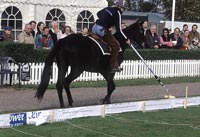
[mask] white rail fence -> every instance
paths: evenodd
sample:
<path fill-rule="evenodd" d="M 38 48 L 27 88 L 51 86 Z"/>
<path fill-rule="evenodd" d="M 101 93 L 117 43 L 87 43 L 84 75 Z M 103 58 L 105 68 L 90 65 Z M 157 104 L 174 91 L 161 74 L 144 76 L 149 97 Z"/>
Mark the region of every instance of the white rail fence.
<path fill-rule="evenodd" d="M 147 65 L 160 77 L 162 78 L 173 77 L 193 77 L 200 76 L 200 60 L 146 60 Z M 114 80 L 127 79 L 150 78 L 154 77 L 143 63 L 142 61 L 138 60 L 130 60 L 128 61 L 124 61 L 121 65 L 122 68 L 123 66 L 123 71 L 119 73 L 116 73 Z M 31 77 L 30 81 L 26 82 L 22 82 L 21 84 L 25 85 L 26 84 L 39 84 L 41 77 L 42 72 L 44 65 L 44 63 L 30 63 L 31 67 Z M 98 73 L 84 72 L 75 80 L 78 81 L 94 81 L 103 80 L 104 78 Z M 53 63 L 51 79 L 50 78 L 50 83 L 56 83 L 58 75 L 57 71 L 58 71 L 56 64 L 57 63 Z M 17 76 L 13 76 L 13 84 L 17 84 Z M 4 78 L 4 83 L 9 83 L 9 76 L 8 76 Z M 15 70 L 18 68 L 15 66 L 11 65 L 11 69 Z M 70 68 L 69 67 L 68 72 L 69 73 L 70 72 Z"/>

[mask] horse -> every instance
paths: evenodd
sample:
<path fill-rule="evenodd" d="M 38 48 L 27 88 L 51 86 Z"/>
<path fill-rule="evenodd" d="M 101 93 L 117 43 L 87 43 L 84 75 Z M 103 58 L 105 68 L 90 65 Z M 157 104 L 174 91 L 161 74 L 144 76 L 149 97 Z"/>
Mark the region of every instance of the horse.
<path fill-rule="evenodd" d="M 79 34 L 72 34 L 59 40 L 46 58 L 44 67 L 40 83 L 37 89 L 35 96 L 39 101 L 41 101 L 46 90 L 48 86 L 51 74 L 51 68 L 55 57 L 57 62 L 58 70 L 58 77 L 57 81 L 56 86 L 57 91 L 61 108 L 65 107 L 62 94 L 63 90 L 63 86 L 64 86 L 68 99 L 68 105 L 72 107 L 73 101 L 70 90 L 70 83 L 74 80 L 84 71 L 99 73 L 104 77 L 107 83 L 107 94 L 101 101 L 102 104 L 109 104 L 111 103 L 110 99 L 112 94 L 115 89 L 115 84 L 113 80 L 115 73 L 110 73 L 111 69 L 110 62 L 110 55 L 103 55 L 100 49 L 95 41 L 88 37 L 83 36 Z M 142 44 L 144 39 L 144 35 L 142 27 L 143 21 L 139 20 L 129 26 L 123 30 L 124 34 L 132 41 L 138 44 Z M 121 36 L 121 33 L 117 32 L 114 35 L 119 42 L 121 47 L 122 52 L 119 53 L 119 57 L 118 59 L 120 65 L 123 60 L 123 54 L 125 50 L 129 45 L 126 44 L 126 40 Z M 70 65 L 71 67 L 71 72 L 65 77 L 67 70 Z"/>

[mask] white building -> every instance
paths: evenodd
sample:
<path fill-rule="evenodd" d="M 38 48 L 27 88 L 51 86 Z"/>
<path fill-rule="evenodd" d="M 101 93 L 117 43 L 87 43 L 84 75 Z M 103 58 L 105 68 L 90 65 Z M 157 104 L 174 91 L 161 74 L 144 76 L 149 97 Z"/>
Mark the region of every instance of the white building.
<path fill-rule="evenodd" d="M 0 31 L 1 29 L 2 31 L 5 26 L 9 26 L 13 27 L 13 31 L 16 39 L 16 35 L 23 30 L 25 24 L 31 22 L 29 21 L 33 20 L 37 22 L 41 21 L 43 22 L 48 26 L 49 26 L 51 21 L 56 19 L 59 23 L 60 28 L 62 28 L 66 25 L 72 26 L 72 30 L 76 32 L 81 30 L 84 26 L 90 28 L 91 26 L 95 21 L 97 17 L 96 14 L 99 10 L 107 6 L 108 4 L 106 0 L 0 0 Z"/>

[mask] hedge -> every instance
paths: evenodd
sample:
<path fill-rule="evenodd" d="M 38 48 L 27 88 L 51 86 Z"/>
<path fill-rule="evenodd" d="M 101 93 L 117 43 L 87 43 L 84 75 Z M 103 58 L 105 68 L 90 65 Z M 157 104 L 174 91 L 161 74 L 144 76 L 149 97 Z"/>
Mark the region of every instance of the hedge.
<path fill-rule="evenodd" d="M 18 62 L 44 62 L 45 59 L 48 54 L 49 54 L 49 50 L 41 49 L 34 49 L 34 46 L 32 45 L 23 44 L 19 43 L 14 43 L 0 42 L 0 56 L 8 56 L 12 57 Z M 138 49 L 138 51 L 144 59 L 151 60 L 156 60 L 183 59 L 200 59 L 200 50 L 182 50 L 162 49 Z M 139 58 L 135 52 L 130 48 L 124 52 L 124 59 L 127 60 L 138 60 Z"/>
<path fill-rule="evenodd" d="M 49 54 L 49 50 L 39 49 L 34 49 L 34 45 L 27 44 L 15 43 L 14 42 L 10 43 L 6 42 L 1 42 L 0 45 L 0 56 L 9 56 L 13 58 L 18 62 L 44 62 L 45 59 L 48 54 Z"/>

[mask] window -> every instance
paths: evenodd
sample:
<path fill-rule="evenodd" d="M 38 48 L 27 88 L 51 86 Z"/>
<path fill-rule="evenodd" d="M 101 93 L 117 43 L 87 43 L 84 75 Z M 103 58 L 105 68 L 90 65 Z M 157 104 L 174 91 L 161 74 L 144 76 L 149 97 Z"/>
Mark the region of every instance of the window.
<path fill-rule="evenodd" d="M 90 31 L 91 29 L 91 28 L 94 22 L 94 17 L 90 11 L 85 10 L 85 11 L 80 12 L 80 13 L 77 18 L 77 27 L 76 25 L 77 29 L 77 32 L 81 32 L 81 30 L 85 27 L 89 28 Z"/>
<path fill-rule="evenodd" d="M 11 7 L 8 7 L 4 10 L 6 11 L 3 11 L 1 18 L 1 27 L 2 29 L 7 26 L 11 26 L 13 28 L 12 30 L 14 34 L 14 38 L 15 40 L 17 39 L 17 35 L 22 31 L 22 15 L 20 11 L 17 7 L 13 6 L 9 6 Z"/>
<path fill-rule="evenodd" d="M 65 17 L 63 13 L 60 9 L 55 8 L 55 9 L 50 10 L 47 15 L 46 18 L 46 22 L 45 22 L 48 27 L 51 27 L 51 22 L 54 21 L 58 21 L 59 25 L 59 29 L 61 29 L 62 30 L 65 26 Z"/>

